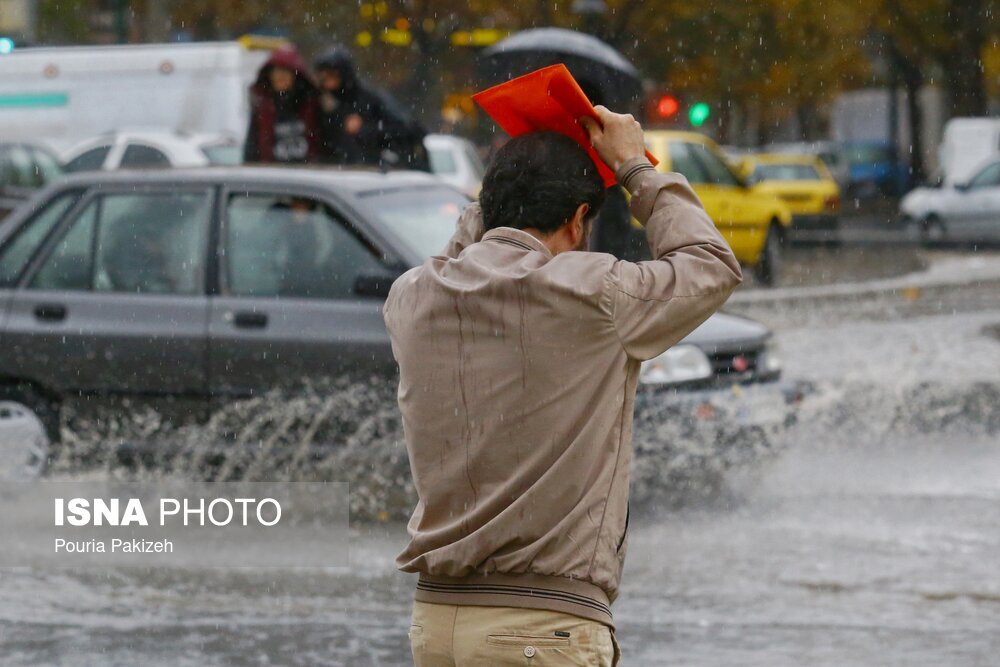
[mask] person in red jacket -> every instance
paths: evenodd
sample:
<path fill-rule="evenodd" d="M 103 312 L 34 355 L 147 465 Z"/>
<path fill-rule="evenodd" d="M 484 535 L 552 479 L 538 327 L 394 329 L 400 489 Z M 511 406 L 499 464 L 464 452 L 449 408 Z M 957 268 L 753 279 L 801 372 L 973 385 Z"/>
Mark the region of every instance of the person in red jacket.
<path fill-rule="evenodd" d="M 261 68 L 256 81 L 250 90 L 251 113 L 244 151 L 244 161 L 248 163 L 300 163 L 316 161 L 320 155 L 317 129 L 318 111 L 317 92 L 305 62 L 293 46 L 278 48 Z"/>

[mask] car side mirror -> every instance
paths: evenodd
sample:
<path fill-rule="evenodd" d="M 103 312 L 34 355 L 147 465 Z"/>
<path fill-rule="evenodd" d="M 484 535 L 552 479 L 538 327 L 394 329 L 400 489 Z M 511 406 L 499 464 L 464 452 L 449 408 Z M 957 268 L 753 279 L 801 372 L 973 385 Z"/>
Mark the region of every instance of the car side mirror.
<path fill-rule="evenodd" d="M 355 280 L 353 288 L 354 292 L 357 296 L 386 299 L 393 283 L 401 274 L 396 272 L 387 272 L 378 274 L 363 274 L 358 276 Z"/>

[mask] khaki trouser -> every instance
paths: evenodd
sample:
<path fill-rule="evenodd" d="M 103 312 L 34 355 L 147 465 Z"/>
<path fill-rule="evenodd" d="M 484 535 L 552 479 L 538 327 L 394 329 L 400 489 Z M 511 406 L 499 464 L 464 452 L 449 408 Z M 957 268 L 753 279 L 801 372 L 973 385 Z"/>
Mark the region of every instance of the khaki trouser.
<path fill-rule="evenodd" d="M 414 607 L 409 636 L 416 667 L 466 667 L 519 665 L 537 667 L 582 665 L 601 667 L 612 667 L 620 663 L 620 650 L 612 630 L 606 625 L 561 612 L 505 607 L 463 606 L 425 603 L 416 601 Z"/>

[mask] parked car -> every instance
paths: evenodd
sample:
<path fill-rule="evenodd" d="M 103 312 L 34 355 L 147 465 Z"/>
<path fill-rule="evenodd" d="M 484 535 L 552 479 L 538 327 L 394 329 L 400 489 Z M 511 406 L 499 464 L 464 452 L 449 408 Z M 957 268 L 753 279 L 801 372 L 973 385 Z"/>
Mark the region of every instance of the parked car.
<path fill-rule="evenodd" d="M 928 244 L 953 241 L 974 242 L 1000 242 L 1000 159 L 994 158 L 979 169 L 966 183 L 943 184 L 939 187 L 920 187 L 910 192 L 900 202 L 901 221 L 908 226 L 915 226 L 922 240 Z"/>
<path fill-rule="evenodd" d="M 0 399 L 19 403 L 38 417 L 54 440 L 58 436 L 61 404 L 80 395 L 93 402 L 125 395 L 137 401 L 161 400 L 207 411 L 212 405 L 272 389 L 350 372 L 394 376 L 396 369 L 380 308 L 394 278 L 444 247 L 468 198 L 428 174 L 241 167 L 175 171 L 96 173 L 71 176 L 41 194 L 0 227 Z M 743 318 L 716 314 L 672 350 L 642 366 L 641 382 L 646 392 L 660 388 L 709 390 L 777 379 L 781 368 L 771 352 L 767 328 Z"/>
<path fill-rule="evenodd" d="M 485 172 L 485 167 L 474 145 L 466 139 L 452 135 L 430 134 L 425 137 L 424 144 L 427 149 L 432 173 L 451 185 L 473 198 L 478 195 Z"/>
<path fill-rule="evenodd" d="M 774 284 L 780 271 L 781 250 L 786 228 L 791 224 L 791 213 L 786 205 L 772 195 L 755 191 L 736 174 L 720 150 L 711 139 L 701 134 L 675 131 L 647 131 L 645 135 L 648 148 L 659 161 L 658 170 L 679 172 L 686 177 L 700 198 L 707 212 L 729 243 L 740 262 L 752 268 L 757 279 L 765 284 Z"/>
<path fill-rule="evenodd" d="M 850 183 L 846 194 L 851 198 L 868 199 L 881 196 L 896 197 L 908 191 L 910 186 L 909 165 L 895 153 L 890 143 L 872 141 L 845 144 L 850 166 Z"/>
<path fill-rule="evenodd" d="M 797 155 L 810 155 L 819 158 L 824 164 L 842 191 L 846 191 L 851 181 L 850 160 L 843 144 L 833 141 L 816 141 L 814 142 L 784 142 L 768 144 L 764 148 L 764 152 Z"/>
<path fill-rule="evenodd" d="M 746 156 L 741 161 L 741 168 L 748 183 L 756 191 L 776 196 L 786 204 L 792 213 L 792 232 L 833 233 L 837 228 L 840 205 L 840 189 L 823 162 L 817 157 L 810 155 L 800 155 L 767 153 Z"/>
<path fill-rule="evenodd" d="M 213 165 L 236 165 L 242 163 L 242 150 L 240 142 L 231 137 L 219 134 L 185 134 L 168 130 L 146 129 L 135 129 L 101 135 L 77 144 L 62 155 L 65 171 L 71 172 L 141 168 L 185 167 L 199 167 Z"/>
<path fill-rule="evenodd" d="M 49 184 L 62 175 L 62 170 L 55 156 L 49 151 L 41 146 L 24 143 L 0 143 L 0 219 L 4 218 L 13 210 L 41 188 Z"/>

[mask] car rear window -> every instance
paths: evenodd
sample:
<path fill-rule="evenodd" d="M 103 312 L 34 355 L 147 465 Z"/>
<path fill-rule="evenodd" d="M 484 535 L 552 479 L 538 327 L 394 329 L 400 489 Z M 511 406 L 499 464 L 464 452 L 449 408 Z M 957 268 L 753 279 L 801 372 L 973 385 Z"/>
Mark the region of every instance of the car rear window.
<path fill-rule="evenodd" d="M 167 167 L 171 166 L 169 158 L 161 151 L 154 147 L 138 143 L 129 143 L 126 148 L 120 162 L 121 168 L 144 168 Z"/>
<path fill-rule="evenodd" d="M 381 222 L 422 257 L 429 257 L 441 251 L 454 233 L 457 220 L 463 208 L 469 203 L 469 199 L 459 192 L 450 188 L 434 186 L 390 189 L 363 192 L 358 195 Z"/>
<path fill-rule="evenodd" d="M 815 180 L 821 180 L 821 176 L 815 167 L 811 165 L 797 164 L 767 164 L 756 167 L 753 176 L 754 180 L 802 181 Z"/>
<path fill-rule="evenodd" d="M 28 221 L 22 226 L 13 238 L 0 249 L 0 286 L 11 286 L 17 281 L 31 259 L 70 207 L 76 202 L 80 195 L 79 191 L 74 190 L 60 194 L 50 201 Z"/>
<path fill-rule="evenodd" d="M 850 165 L 873 165 L 877 163 L 888 161 L 890 158 L 890 153 L 887 148 L 875 146 L 853 146 L 848 149 Z"/>
<path fill-rule="evenodd" d="M 230 166 L 238 165 L 242 163 L 242 150 L 240 146 L 234 143 L 204 144 L 201 149 L 211 165 Z"/>
<path fill-rule="evenodd" d="M 65 172 L 75 172 L 97 170 L 101 169 L 111 149 L 111 145 L 103 145 L 88 150 L 69 161 L 64 166 Z"/>

